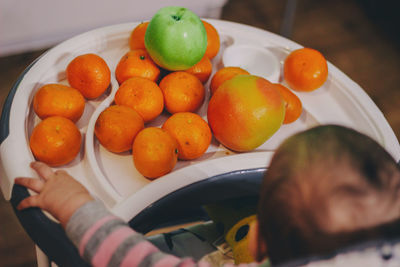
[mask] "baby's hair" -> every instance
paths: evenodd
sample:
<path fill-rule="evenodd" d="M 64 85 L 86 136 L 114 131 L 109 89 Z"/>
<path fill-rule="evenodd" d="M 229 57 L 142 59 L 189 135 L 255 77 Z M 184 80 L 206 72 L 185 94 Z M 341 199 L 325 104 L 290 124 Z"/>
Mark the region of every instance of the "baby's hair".
<path fill-rule="evenodd" d="M 400 219 L 400 174 L 399 167 L 391 155 L 375 141 L 367 136 L 351 129 L 345 127 L 332 125 L 314 127 L 289 138 L 281 144 L 273 156 L 262 185 L 258 210 L 258 216 L 260 228 L 260 240 L 265 241 L 268 248 L 268 255 L 272 263 L 276 263 L 301 257 L 330 252 L 349 244 L 375 237 L 382 232 L 381 225 L 390 224 Z"/>

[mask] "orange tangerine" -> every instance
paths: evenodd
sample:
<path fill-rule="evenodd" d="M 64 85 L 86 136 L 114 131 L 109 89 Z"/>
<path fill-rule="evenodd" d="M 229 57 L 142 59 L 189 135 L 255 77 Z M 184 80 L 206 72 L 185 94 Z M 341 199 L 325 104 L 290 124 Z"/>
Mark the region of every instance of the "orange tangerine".
<path fill-rule="evenodd" d="M 59 116 L 52 116 L 43 120 L 38 124 L 36 125 L 31 134 L 29 142 L 31 150 L 36 159 L 45 163 L 51 166 L 60 166 L 69 163 L 77 156 L 80 151 L 81 145 L 81 133 L 75 124 L 69 119 Z"/>
<path fill-rule="evenodd" d="M 314 49 L 310 48 L 302 48 L 293 51 L 287 56 L 284 62 L 284 77 L 291 89 L 298 91 L 306 91 L 304 92 L 312 91 L 317 89 L 323 85 L 327 79 L 328 75 L 328 69 L 327 62 L 323 55 L 318 51 Z"/>
<path fill-rule="evenodd" d="M 69 119 L 76 123 L 82 115 L 84 111 L 85 105 L 85 100 L 82 94 L 78 90 L 71 87 L 59 84 L 47 84 L 38 89 L 38 90 L 35 94 L 33 100 L 33 108 L 36 114 L 42 119 L 52 116 L 61 116 Z"/>
<path fill-rule="evenodd" d="M 229 66 L 220 69 L 214 74 L 211 80 L 210 86 L 211 94 L 214 94 L 217 89 L 221 85 L 226 81 L 229 80 L 238 75 L 249 75 L 249 72 L 239 67 Z"/>
<path fill-rule="evenodd" d="M 169 74 L 162 79 L 159 85 L 163 92 L 164 98 L 164 103 L 167 110 L 171 114 L 179 112 L 193 112 L 197 110 L 203 103 L 205 96 L 205 90 L 200 80 L 193 75 L 189 73 L 182 71 L 177 71 Z"/>
<path fill-rule="evenodd" d="M 149 22 L 143 22 L 139 24 L 138 24 L 132 31 L 129 38 L 129 46 L 131 50 L 138 49 L 145 49 L 144 39 L 145 33 L 147 29 Z"/>
<path fill-rule="evenodd" d="M 207 36 L 207 46 L 205 54 L 205 56 L 211 59 L 215 57 L 217 55 L 220 48 L 220 40 L 218 32 L 213 25 L 203 20 L 202 21 L 204 26 L 206 30 Z"/>
<path fill-rule="evenodd" d="M 96 98 L 103 94 L 110 85 L 111 77 L 111 73 L 109 68 L 107 64 L 104 59 L 99 56 L 95 54 L 90 53 L 75 57 L 68 65 L 66 71 L 66 75 L 70 86 L 80 91 L 85 98 L 92 99 Z"/>
<path fill-rule="evenodd" d="M 154 82 L 150 80 L 140 77 L 133 77 L 123 82 L 117 91 L 114 100 L 117 105 L 122 105 L 130 107 L 136 110 L 142 117 L 145 123 L 150 121 L 154 119 L 161 114 L 164 108 L 164 103 L 163 94 L 161 90 L 158 85 Z"/>
<path fill-rule="evenodd" d="M 129 107 L 118 105 L 112 105 L 101 112 L 95 123 L 95 130 L 94 128 L 95 135 L 101 144 L 107 149 L 112 152 L 117 153 L 128 151 L 132 148 L 132 143 L 138 132 L 144 128 L 144 123 L 142 117 L 133 109 Z"/>
<path fill-rule="evenodd" d="M 288 124 L 293 122 L 297 120 L 300 116 L 302 112 L 302 104 L 299 98 L 292 92 L 286 87 L 280 84 L 274 84 L 277 88 L 281 94 L 284 100 L 285 104 L 285 117 L 283 122 L 284 124 Z"/>
<path fill-rule="evenodd" d="M 178 156 L 178 145 L 176 140 L 166 130 L 156 127 L 148 127 L 139 132 L 134 141 L 132 148 L 133 161 L 136 168 L 142 175 L 150 179 L 154 179 L 164 175 L 172 171 L 177 162 Z"/>
<path fill-rule="evenodd" d="M 121 58 L 116 67 L 115 73 L 118 83 L 121 84 L 126 80 L 132 77 L 141 77 L 146 78 L 155 82 L 159 80 L 160 71 L 159 67 L 154 63 L 150 56 L 145 49 L 136 49 L 128 52 Z"/>
<path fill-rule="evenodd" d="M 202 83 L 206 83 L 210 76 L 212 71 L 212 64 L 209 58 L 205 56 L 196 64 L 190 68 L 186 70 L 185 71 L 192 74 L 198 78 Z"/>
<path fill-rule="evenodd" d="M 211 142 L 212 136 L 210 128 L 206 121 L 197 114 L 189 112 L 180 112 L 174 114 L 167 119 L 163 125 L 162 128 L 166 130 L 177 140 L 178 144 L 178 158 L 184 160 L 190 160 L 195 159 L 201 157 L 205 153 L 209 146 Z"/>

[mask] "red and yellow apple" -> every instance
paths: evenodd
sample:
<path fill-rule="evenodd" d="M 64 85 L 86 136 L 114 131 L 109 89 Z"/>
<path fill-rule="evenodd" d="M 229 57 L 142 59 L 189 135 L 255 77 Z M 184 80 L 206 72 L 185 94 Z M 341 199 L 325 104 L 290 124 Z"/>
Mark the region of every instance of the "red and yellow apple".
<path fill-rule="evenodd" d="M 240 152 L 244 152 L 252 150 L 260 146 L 274 134 L 281 126 L 283 122 L 285 114 L 285 106 L 283 98 L 275 86 L 264 78 L 252 75 L 239 75 L 223 83 L 213 95 L 209 102 L 207 114 L 208 122 L 216 139 L 226 147 L 232 150 Z"/>

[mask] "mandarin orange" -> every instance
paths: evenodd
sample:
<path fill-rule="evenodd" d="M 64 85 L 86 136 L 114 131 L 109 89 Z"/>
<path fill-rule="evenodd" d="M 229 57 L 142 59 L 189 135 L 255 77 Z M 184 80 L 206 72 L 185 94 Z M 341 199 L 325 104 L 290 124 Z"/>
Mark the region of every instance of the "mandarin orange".
<path fill-rule="evenodd" d="M 35 126 L 31 134 L 29 142 L 31 150 L 34 156 L 38 161 L 42 161 L 50 166 L 60 166 L 71 162 L 79 154 L 81 147 L 81 133 L 75 124 L 69 119 L 59 116 L 51 116 L 43 120 Z"/>
<path fill-rule="evenodd" d="M 38 90 L 35 94 L 33 100 L 33 108 L 35 112 L 39 118 L 44 119 L 51 116 L 61 116 L 69 119 L 76 123 L 82 115 L 84 111 L 85 105 L 85 100 L 82 94 L 78 90 L 71 87 L 60 84 L 47 84 L 38 89 Z"/>
<path fill-rule="evenodd" d="M 132 147 L 132 143 L 138 132 L 144 128 L 144 123 L 142 117 L 133 109 L 129 107 L 118 105 L 112 105 L 102 111 L 96 121 L 94 130 L 96 138 L 99 140 L 100 144 L 110 151 L 115 153 L 119 153 L 129 151 Z"/>
<path fill-rule="evenodd" d="M 212 72 L 212 64 L 209 58 L 207 57 L 203 57 L 199 62 L 190 68 L 186 70 L 185 71 L 192 74 L 198 78 L 202 83 L 206 83 L 210 76 Z"/>
<path fill-rule="evenodd" d="M 160 69 L 153 61 L 145 49 L 136 49 L 128 52 L 121 58 L 116 67 L 115 73 L 118 83 L 121 84 L 129 78 L 134 77 L 141 77 L 146 78 L 155 82 L 157 82 L 159 78 L 160 74 Z"/>
<path fill-rule="evenodd" d="M 197 114 L 189 112 L 180 112 L 174 114 L 167 119 L 163 124 L 162 128 L 166 130 L 177 140 L 178 144 L 178 158 L 182 160 L 190 160 L 198 158 L 202 156 L 206 151 L 211 143 L 212 135 L 210 128 L 206 121 Z"/>
<path fill-rule="evenodd" d="M 238 75 L 249 75 L 249 72 L 239 67 L 230 66 L 226 66 L 218 70 L 213 76 L 211 80 L 210 87 L 211 94 L 214 94 L 217 89 L 221 85 L 226 81 Z"/>
<path fill-rule="evenodd" d="M 163 91 L 165 108 L 172 114 L 179 112 L 194 112 L 203 104 L 205 96 L 205 90 L 200 80 L 193 75 L 189 73 L 182 71 L 176 71 L 178 72 L 173 72 L 165 76 L 161 81 L 159 85 L 162 91 Z"/>
<path fill-rule="evenodd" d="M 114 101 L 118 105 L 122 105 L 130 107 L 136 110 L 142 117 L 145 123 L 150 121 L 154 119 L 159 116 L 162 112 L 164 108 L 164 103 L 163 94 L 161 90 L 158 85 L 154 82 L 150 80 L 140 77 L 132 77 L 122 83 L 115 95 Z"/>
<path fill-rule="evenodd" d="M 172 135 L 165 130 L 157 127 L 148 127 L 139 132 L 134 141 L 132 148 L 133 161 L 136 168 L 142 175 L 150 179 L 154 179 L 164 175 L 172 171 L 177 162 L 178 156 L 178 145 L 176 140 L 172 136 Z"/>
<path fill-rule="evenodd" d="M 149 22 L 143 22 L 139 24 L 138 24 L 132 31 L 129 38 L 129 46 L 131 50 L 138 49 L 145 49 L 144 39 L 145 33 L 147 29 Z"/>
<path fill-rule="evenodd" d="M 107 64 L 104 59 L 99 56 L 95 54 L 90 53 L 75 57 L 68 65 L 66 71 L 66 75 L 70 86 L 80 91 L 85 98 L 89 99 L 93 99 L 98 97 L 103 94 L 110 85 L 111 77 L 111 73 L 109 68 Z"/>
<path fill-rule="evenodd" d="M 204 26 L 206 30 L 207 36 L 207 46 L 205 54 L 205 56 L 209 58 L 210 59 L 214 58 L 218 53 L 220 48 L 220 38 L 218 32 L 213 25 L 203 20 L 202 21 Z"/>
<path fill-rule="evenodd" d="M 297 120 L 300 116 L 302 112 L 302 104 L 300 100 L 297 95 L 296 95 L 292 92 L 286 87 L 281 84 L 273 84 L 276 86 L 283 98 L 285 103 L 285 117 L 283 122 L 284 124 L 288 124 L 293 122 Z"/>
<path fill-rule="evenodd" d="M 302 48 L 293 51 L 287 56 L 284 62 L 284 77 L 291 89 L 298 91 L 306 91 L 304 92 L 312 91 L 317 89 L 323 85 L 327 79 L 328 75 L 328 69 L 327 62 L 324 56 L 318 51 L 314 49 L 310 48 Z"/>

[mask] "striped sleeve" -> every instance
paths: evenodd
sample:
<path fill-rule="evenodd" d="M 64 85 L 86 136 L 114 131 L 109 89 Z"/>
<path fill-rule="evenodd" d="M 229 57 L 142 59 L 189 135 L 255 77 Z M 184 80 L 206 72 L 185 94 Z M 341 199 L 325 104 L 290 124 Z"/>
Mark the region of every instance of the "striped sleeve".
<path fill-rule="evenodd" d="M 178 266 L 185 267 L 196 266 L 209 267 L 210 265 L 206 262 L 200 262 L 196 263 L 190 258 L 179 258 L 162 252 L 150 242 L 146 240 L 144 236 L 136 232 L 132 229 L 122 220 L 109 212 L 100 201 L 92 201 L 87 203 L 75 212 L 69 221 L 66 228 L 66 233 L 78 249 L 82 258 L 93 266 L 105 267 L 106 266 L 150 266 L 159 267 Z"/>

